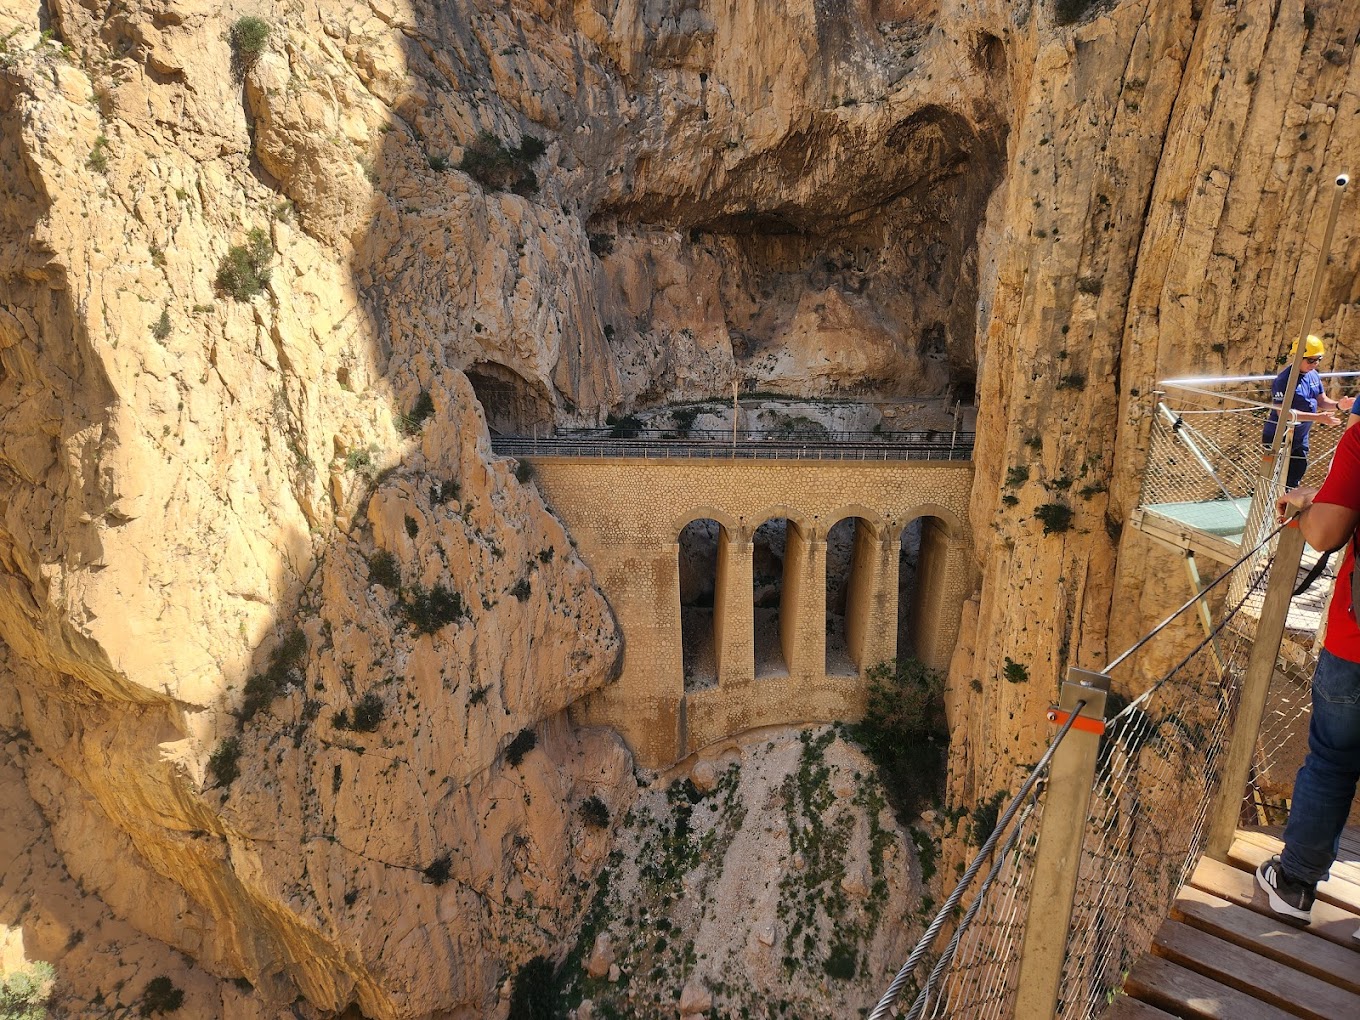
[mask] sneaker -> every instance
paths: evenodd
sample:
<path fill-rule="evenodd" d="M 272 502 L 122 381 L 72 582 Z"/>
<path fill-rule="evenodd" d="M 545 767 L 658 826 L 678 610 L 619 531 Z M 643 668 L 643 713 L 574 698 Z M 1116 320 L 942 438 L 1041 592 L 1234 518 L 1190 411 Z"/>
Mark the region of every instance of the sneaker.
<path fill-rule="evenodd" d="M 1315 899 L 1315 886 L 1295 881 L 1286 875 L 1281 865 L 1280 857 L 1276 854 L 1264 862 L 1256 869 L 1256 879 L 1259 886 L 1266 892 L 1271 910 L 1277 914 L 1307 923 L 1311 921 L 1311 909 Z"/>

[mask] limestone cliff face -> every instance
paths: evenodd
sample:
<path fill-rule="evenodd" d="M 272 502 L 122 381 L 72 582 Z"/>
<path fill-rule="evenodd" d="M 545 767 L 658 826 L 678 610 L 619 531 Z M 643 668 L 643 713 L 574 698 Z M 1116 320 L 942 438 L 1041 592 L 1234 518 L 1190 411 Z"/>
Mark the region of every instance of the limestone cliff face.
<path fill-rule="evenodd" d="M 4 310 L 0 317 L 4 428 L 3 628 L 12 748 L 72 877 L 142 932 L 190 955 L 209 973 L 247 978 L 266 1008 L 302 999 L 337 1012 L 354 1000 L 371 1017 L 483 1010 L 518 951 L 531 951 L 572 915 L 566 876 L 592 867 L 575 853 L 576 805 L 589 794 L 613 800 L 630 772 L 617 739 L 563 730 L 560 710 L 613 675 L 621 643 L 610 612 L 556 521 L 507 463 L 491 459 L 472 390 L 416 320 L 454 302 L 390 290 L 403 272 L 454 295 L 446 274 L 405 248 L 366 259 L 384 215 L 362 170 L 337 176 L 335 145 L 376 142 L 392 111 L 373 98 L 319 24 L 275 22 L 270 31 L 281 54 L 296 35 L 297 81 L 272 48 L 238 84 L 223 17 L 186 6 L 58 5 L 49 13 L 67 50 L 12 10 L 3 72 Z M 509 248 L 489 224 L 562 215 L 483 195 L 468 182 L 434 204 L 429 234 L 402 235 L 442 259 L 437 224 L 469 226 L 455 199 L 481 209 L 480 245 L 498 266 Z M 270 275 L 265 292 L 248 301 L 216 279 L 227 249 L 263 246 Z M 73 998 L 131 1002 L 142 989 L 75 974 Z M 499 756 L 513 736 L 538 732 L 540 750 L 512 769 Z M 210 753 L 239 747 L 239 779 L 204 770 Z M 277 647 L 296 630 L 307 650 L 279 672 Z M 317 108 L 322 89 L 344 86 L 354 99 Z M 269 673 L 270 696 L 252 698 L 249 677 Z M 395 581 L 369 583 L 380 553 Z M 362 704 L 381 726 L 349 725 Z M 526 851 L 512 862 L 504 848 L 522 838 Z M 522 950 L 485 953 L 499 939 Z"/>
<path fill-rule="evenodd" d="M 958 706 L 956 781 L 1006 786 L 1010 763 L 1030 761 L 1046 730 L 1040 713 L 1067 664 L 1098 670 L 1189 595 L 1180 563 L 1122 525 L 1137 502 L 1156 381 L 1176 375 L 1266 373 L 1298 334 L 1336 173 L 1347 170 L 1356 147 L 1357 11 L 1344 3 L 1122 3 L 1071 29 L 1031 32 L 1030 82 L 1014 109 L 1006 188 L 999 190 L 983 245 L 996 272 L 981 307 L 978 472 L 972 510 L 984 571 L 974 641 L 963 641 L 952 674 L 956 682 L 976 675 L 989 685 L 982 705 Z M 1353 195 L 1343 208 L 1315 324 L 1346 369 L 1355 359 L 1356 216 Z M 1115 682 L 1136 692 L 1180 656 L 1170 643 Z M 1048 535 L 1032 513 L 1046 502 L 1074 509 L 1072 530 Z M 1028 667 L 1029 684 L 1009 684 L 1000 677 L 1007 657 Z M 1012 468 L 1029 469 L 1027 483 L 1006 484 Z M 1019 498 L 1009 509 L 999 498 L 1007 492 Z"/>
<path fill-rule="evenodd" d="M 145 971 L 78 966 L 119 952 L 170 974 L 200 1016 L 330 1015 L 353 1003 L 372 1017 L 491 1016 L 509 970 L 568 939 L 605 849 L 577 812 L 590 796 L 622 811 L 636 792 L 626 751 L 610 734 L 573 730 L 562 709 L 612 679 L 622 644 L 608 608 L 527 475 L 489 453 L 487 425 L 522 429 L 746 386 L 808 397 L 842 390 L 977 397 L 980 429 L 973 509 L 981 582 L 952 671 L 956 800 L 1006 785 L 1044 735 L 1041 713 L 1065 664 L 1097 668 L 1177 596 L 1157 579 L 1176 568 L 1119 527 L 1135 500 L 1153 381 L 1173 371 L 1253 370 L 1297 328 L 1323 214 L 1317 191 L 1356 143 L 1356 13 L 1342 0 L 1062 3 L 1077 21 L 1058 25 L 1053 3 L 886 0 L 770 5 L 689 0 L 231 4 L 138 0 L 0 1 L 0 593 L 6 805 L 27 822 L 6 842 L 5 942 L 71 958 L 65 1005 L 135 1002 Z M 1343 360 L 1352 352 L 1356 228 L 1344 215 L 1320 312 Z M 259 293 L 218 274 L 231 254 L 270 272 Z M 1046 502 L 1072 506 L 1074 527 L 1049 535 L 1032 515 Z M 268 22 L 258 46 L 230 36 L 245 16 Z M 1006 658 L 1028 668 L 1028 684 L 1001 678 Z"/>

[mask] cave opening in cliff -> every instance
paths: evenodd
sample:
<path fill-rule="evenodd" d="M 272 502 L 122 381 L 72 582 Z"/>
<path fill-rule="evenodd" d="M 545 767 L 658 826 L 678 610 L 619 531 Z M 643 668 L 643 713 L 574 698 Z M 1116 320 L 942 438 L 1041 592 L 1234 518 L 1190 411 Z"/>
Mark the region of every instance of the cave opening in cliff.
<path fill-rule="evenodd" d="M 494 434 L 511 436 L 544 435 L 551 430 L 553 419 L 553 402 L 543 390 L 513 370 L 493 362 L 479 362 L 464 370 L 483 411 L 489 430 Z"/>
<path fill-rule="evenodd" d="M 872 582 L 872 563 L 871 559 L 873 532 L 867 521 L 851 516 L 836 523 L 827 534 L 825 583 L 826 611 L 825 671 L 828 676 L 856 676 L 863 665 L 864 617 L 868 610 L 869 586 Z"/>
<path fill-rule="evenodd" d="M 727 544 L 727 535 L 721 524 L 713 519 L 700 519 L 685 525 L 678 538 L 678 574 L 683 677 L 685 692 L 716 686 L 718 680 L 719 656 L 718 638 L 720 557 Z"/>
<path fill-rule="evenodd" d="M 682 203 L 672 195 L 636 194 L 597 211 L 592 237 L 608 236 L 609 245 L 594 245 L 601 264 L 599 303 L 613 329 L 605 331 L 625 389 L 641 400 L 722 392 L 735 374 L 748 388 L 809 397 L 835 393 L 880 396 L 943 396 L 971 403 L 975 397 L 979 278 L 978 246 L 989 198 L 1004 176 L 1005 124 L 928 104 L 871 136 L 846 135 L 839 124 L 813 123 L 753 157 L 728 178 L 724 193 Z M 658 336 L 684 350 L 680 361 L 656 352 Z M 990 70 L 1005 59 L 983 41 L 980 49 Z"/>

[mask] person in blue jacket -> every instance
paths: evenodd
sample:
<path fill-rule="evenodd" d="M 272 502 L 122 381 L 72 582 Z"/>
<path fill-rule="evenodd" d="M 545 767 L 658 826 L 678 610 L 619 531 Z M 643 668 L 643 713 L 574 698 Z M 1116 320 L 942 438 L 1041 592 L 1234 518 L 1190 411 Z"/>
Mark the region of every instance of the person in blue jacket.
<path fill-rule="evenodd" d="M 1353 407 L 1353 398 L 1347 396 L 1335 401 L 1326 395 L 1322 379 L 1317 367 L 1326 351 L 1320 338 L 1311 334 L 1307 337 L 1299 375 L 1291 404 L 1291 416 L 1294 422 L 1286 480 L 1286 489 L 1292 489 L 1299 485 L 1308 467 L 1309 434 L 1313 424 L 1337 425 L 1341 422 L 1333 412 L 1338 409 L 1345 411 Z M 1291 368 L 1287 366 L 1273 381 L 1271 399 L 1273 404 L 1282 406 Z M 1273 441 L 1279 412 L 1271 411 L 1264 425 L 1262 440 L 1267 449 Z M 1297 341 L 1291 351 L 1291 358 L 1297 349 Z"/>

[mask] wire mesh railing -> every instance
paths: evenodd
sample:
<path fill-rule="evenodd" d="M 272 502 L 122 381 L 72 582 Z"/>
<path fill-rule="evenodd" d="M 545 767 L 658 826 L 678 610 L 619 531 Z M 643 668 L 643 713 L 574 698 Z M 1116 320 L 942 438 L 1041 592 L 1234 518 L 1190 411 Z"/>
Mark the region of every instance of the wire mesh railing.
<path fill-rule="evenodd" d="M 1231 594 L 1231 567 L 1105 668 L 1134 676 L 1124 687 L 1136 685 L 1137 653 L 1202 600 L 1230 589 L 1214 626 L 1182 659 L 1134 698 L 1112 695 L 1111 712 L 1096 752 L 1091 797 L 1080 821 L 1080 852 L 1070 916 L 1059 918 L 1032 913 L 1031 893 L 1044 846 L 1036 840 L 1044 812 L 1072 808 L 1038 796 L 1039 781 L 1077 716 L 1075 710 L 1066 721 L 879 1005 L 871 1018 L 888 1017 L 929 949 L 938 938 L 945 917 L 959 905 L 967 888 L 1024 802 L 1030 805 L 1005 838 L 1005 845 L 931 973 L 916 990 L 907 1018 L 999 1018 L 1013 1016 L 1029 923 L 1065 924 L 1069 934 L 1056 985 L 1059 990 L 1054 1016 L 1070 1020 L 1092 1020 L 1116 997 L 1133 963 L 1149 948 L 1175 897 L 1205 846 L 1212 810 L 1252 648 L 1254 629 L 1236 626 L 1258 601 L 1269 571 L 1257 570 L 1240 593 Z M 1261 727 L 1266 755 L 1277 754 L 1275 727 Z M 1298 726 L 1292 708 L 1281 707 L 1282 726 Z M 1255 559 L 1257 548 L 1247 549 L 1235 567 Z M 1269 545 L 1279 528 L 1262 538 L 1261 548 Z"/>
<path fill-rule="evenodd" d="M 1279 459 L 1263 471 L 1271 376 L 1240 379 L 1166 380 L 1164 398 L 1152 429 L 1142 492 L 1143 506 L 1198 500 L 1232 500 L 1248 507 L 1241 537 L 1242 547 L 1260 545 L 1259 553 L 1238 564 L 1228 592 L 1232 601 L 1246 600 L 1242 611 L 1229 623 L 1236 641 L 1252 642 L 1261 616 L 1262 580 L 1275 544 L 1260 541 L 1273 524 L 1275 500 L 1284 492 L 1284 480 L 1295 424 L 1287 421 Z M 1316 661 L 1316 640 L 1340 557 L 1322 565 L 1314 583 L 1294 596 L 1285 619 L 1286 634 L 1277 668 L 1271 682 L 1254 756 L 1247 794 L 1257 824 L 1283 824 L 1294 777 L 1305 753 L 1308 721 L 1311 709 L 1310 680 Z M 1320 487 L 1345 427 L 1312 425 L 1309 435 L 1308 466 L 1300 485 Z M 1328 388 L 1339 394 L 1357 392 L 1357 373 L 1324 373 Z M 1312 569 L 1320 554 L 1305 549 L 1303 568 Z M 1351 420 L 1348 414 L 1337 413 L 1344 424 Z"/>
<path fill-rule="evenodd" d="M 916 991 L 907 1017 L 922 1017 L 926 1008 L 932 1009 L 930 1016 L 943 1016 L 930 1001 L 935 988 L 958 989 L 961 997 L 971 988 L 970 1006 L 977 1009 L 1005 1008 L 1005 995 L 1014 984 L 1004 978 L 1010 962 L 1017 959 L 1019 926 L 1001 920 L 1005 917 L 999 902 L 990 903 L 983 923 L 977 930 L 972 929 L 992 888 L 1007 889 L 1013 897 L 1024 888 L 1020 901 L 1028 903 L 1028 866 L 1034 858 L 1012 853 L 1024 824 L 1033 813 L 1027 809 L 1015 827 L 1009 827 L 1023 806 L 1035 798 L 1054 755 L 1078 719 L 1074 713 L 1059 729 L 1052 742 L 999 817 L 997 823 L 962 876 L 871 1013 L 868 1020 L 895 1016 L 899 998 L 914 979 L 914 973 L 946 925 L 1007 831 L 1006 849 L 998 856 L 982 886 L 955 929 L 941 962 L 945 968 L 935 968 L 923 987 Z M 971 932 L 967 960 L 976 960 L 967 975 L 951 967 L 966 932 Z M 960 1004 L 948 1016 L 975 1016 Z M 996 878 L 1011 863 L 1007 880 L 998 885 Z"/>
<path fill-rule="evenodd" d="M 1150 506 L 1251 498 L 1255 493 L 1265 450 L 1266 423 L 1272 411 L 1270 400 L 1272 375 L 1229 379 L 1163 380 L 1157 412 L 1153 418 L 1139 504 Z M 1308 432 L 1309 464 L 1301 485 L 1321 485 L 1347 416 L 1338 413 L 1342 426 L 1311 425 Z M 1287 420 L 1282 449 L 1285 454 L 1275 466 L 1276 488 L 1280 488 L 1284 465 L 1298 424 Z M 1357 385 L 1352 373 L 1327 373 L 1323 378 L 1333 388 L 1349 389 Z"/>
<path fill-rule="evenodd" d="M 1095 1018 L 1116 995 L 1135 960 L 1148 949 L 1174 898 L 1203 849 L 1208 816 L 1251 645 L 1249 639 L 1229 625 L 1248 604 L 1263 579 L 1259 576 L 1245 596 L 1227 608 L 1217 627 L 1164 677 L 1110 717 L 1100 751 L 1085 835 L 1056 1017 Z"/>
<path fill-rule="evenodd" d="M 1037 795 L 1024 810 L 998 858 L 996 870 L 990 874 L 951 940 L 951 949 L 937 962 L 937 969 L 944 965 L 943 973 L 918 992 L 912 1008 L 920 1001 L 922 1010 L 914 1015 L 937 1020 L 958 1017 L 997 1020 L 1008 1016 L 1019 974 L 1020 950 L 1028 903 L 1027 893 L 1033 869 L 1042 801 Z"/>
<path fill-rule="evenodd" d="M 1286 820 L 1295 776 L 1307 752 L 1308 727 L 1311 715 L 1311 680 L 1317 660 L 1314 642 L 1292 644 L 1287 640 L 1269 687 L 1264 714 L 1257 738 L 1247 796 L 1253 823 L 1270 826 L 1283 825 Z"/>

